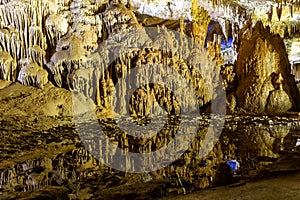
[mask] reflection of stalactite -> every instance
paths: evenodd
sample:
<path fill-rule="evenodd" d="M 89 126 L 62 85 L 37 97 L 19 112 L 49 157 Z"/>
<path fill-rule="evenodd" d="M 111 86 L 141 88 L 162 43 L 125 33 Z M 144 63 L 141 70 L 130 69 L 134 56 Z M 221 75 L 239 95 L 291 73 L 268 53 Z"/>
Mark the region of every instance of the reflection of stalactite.
<path fill-rule="evenodd" d="M 72 187 L 79 180 L 83 180 L 91 173 L 99 180 L 103 180 L 103 174 L 107 174 L 115 181 L 114 173 L 104 173 L 112 170 L 105 166 L 99 164 L 89 151 L 104 159 L 107 162 L 113 160 L 116 155 L 120 156 L 116 150 L 112 151 L 105 150 L 109 141 L 112 141 L 117 146 L 127 152 L 147 153 L 156 151 L 156 162 L 152 162 L 145 160 L 144 166 L 151 166 L 155 167 L 155 164 L 166 160 L 167 151 L 160 152 L 155 150 L 160 149 L 171 142 L 175 136 L 180 137 L 178 141 L 174 143 L 174 148 L 181 149 L 186 139 L 186 135 L 191 127 L 183 129 L 183 134 L 179 132 L 180 127 L 179 121 L 175 119 L 169 120 L 170 123 L 166 123 L 167 128 L 162 130 L 150 138 L 139 139 L 132 137 L 128 133 L 121 131 L 116 124 L 106 119 L 100 121 L 109 140 L 104 141 L 100 139 L 97 130 L 88 130 L 92 134 L 85 138 L 89 144 L 88 149 L 81 147 L 71 148 L 71 150 L 59 150 L 52 152 L 52 158 L 42 157 L 25 160 L 20 163 L 14 163 L 6 165 L 4 169 L 0 171 L 0 187 L 6 191 L 12 191 L 16 189 L 18 185 L 24 186 L 26 191 L 36 189 L 43 186 L 57 184 L 64 184 Z M 293 149 L 297 139 L 293 137 L 289 126 L 280 124 L 273 126 L 236 126 L 224 127 L 222 134 L 220 138 L 212 138 L 212 140 L 217 140 L 210 153 L 205 157 L 201 158 L 198 151 L 209 146 L 204 146 L 203 140 L 207 135 L 207 130 L 208 126 L 204 125 L 199 129 L 188 150 L 172 164 L 157 171 L 158 175 L 171 178 L 175 174 L 187 183 L 193 188 L 206 188 L 212 183 L 207 181 L 209 177 L 215 178 L 217 171 L 216 166 L 226 161 L 223 157 L 228 156 L 231 158 L 239 158 L 243 160 L 243 166 L 247 166 L 247 169 L 256 169 L 264 165 L 269 164 L 271 159 L 280 158 L 280 151 Z M 119 162 L 127 169 L 133 170 L 137 165 L 133 162 Z M 67 131 L 71 135 L 75 133 L 68 130 L 60 130 L 64 128 L 52 130 L 53 133 Z M 255 123 L 259 123 L 263 121 L 261 117 L 254 117 L 251 121 Z M 250 148 L 235 149 L 237 145 Z M 270 161 L 264 163 L 264 158 Z M 110 178 L 103 181 L 110 181 Z M 88 122 L 87 127 L 91 125 Z M 43 171 L 39 172 L 42 167 Z M 242 132 L 246 134 L 239 134 Z"/>

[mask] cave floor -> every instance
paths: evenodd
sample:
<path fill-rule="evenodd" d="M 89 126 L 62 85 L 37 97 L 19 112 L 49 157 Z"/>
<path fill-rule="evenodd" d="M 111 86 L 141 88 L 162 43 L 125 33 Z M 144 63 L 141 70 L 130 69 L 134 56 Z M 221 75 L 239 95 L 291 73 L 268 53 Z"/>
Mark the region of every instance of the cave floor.
<path fill-rule="evenodd" d="M 230 200 L 237 199 L 237 200 L 242 199 L 247 199 L 251 200 L 262 199 L 270 200 L 277 199 L 291 199 L 295 200 L 300 198 L 300 173 L 284 175 L 278 175 L 274 177 L 262 180 L 255 182 L 247 183 L 243 185 L 235 187 L 225 186 L 198 191 L 196 191 L 190 194 L 184 195 L 179 195 L 175 197 L 169 197 L 164 199 L 173 199 L 192 200 L 201 199 L 205 200 L 218 199 L 226 199 Z"/>

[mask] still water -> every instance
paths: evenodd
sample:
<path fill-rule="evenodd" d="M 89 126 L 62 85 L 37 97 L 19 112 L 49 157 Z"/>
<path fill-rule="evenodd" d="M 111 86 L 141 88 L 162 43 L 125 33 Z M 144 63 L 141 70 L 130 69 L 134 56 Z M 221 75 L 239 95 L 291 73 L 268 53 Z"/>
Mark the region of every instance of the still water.
<path fill-rule="evenodd" d="M 215 131 L 205 143 L 205 139 L 212 117 L 203 115 L 199 117 L 183 118 L 171 117 L 167 119 L 162 118 L 151 125 L 151 119 L 145 119 L 144 124 L 149 124 L 153 127 L 157 127 L 158 133 L 142 139 L 138 139 L 123 131 L 119 127 L 127 121 L 133 119 L 124 118 L 99 120 L 99 122 L 86 122 L 80 125 L 81 129 L 75 126 L 68 126 L 56 127 L 46 131 L 14 130 L 1 129 L 0 134 L 3 139 L 0 151 L 0 192 L 5 195 L 13 194 L 17 192 L 35 191 L 39 188 L 51 186 L 59 186 L 67 188 L 68 194 L 79 195 L 80 191 L 87 191 L 91 196 L 98 195 L 99 188 L 108 189 L 129 185 L 142 185 L 146 183 L 164 183 L 156 197 L 162 197 L 174 190 L 178 191 L 184 188 L 184 192 L 230 183 L 232 177 L 227 178 L 225 163 L 231 159 L 237 160 L 240 166 L 233 174 L 235 180 L 250 180 L 256 178 L 266 166 L 271 166 L 272 172 L 272 164 L 299 151 L 300 131 L 300 125 L 298 121 L 298 116 L 226 116 L 226 120 L 222 129 L 216 125 L 213 130 L 221 130 L 220 134 Z M 155 154 L 155 158 L 142 159 L 127 157 L 117 149 L 125 150 L 123 152 L 148 153 L 163 149 L 160 153 Z M 95 127 L 101 127 L 107 140 L 101 140 L 99 132 Z M 173 140 L 177 140 L 172 145 L 178 152 L 172 153 L 167 147 Z M 192 123 L 187 129 L 180 129 L 179 125 L 183 123 Z M 190 143 L 184 143 L 191 138 L 188 134 L 192 130 L 196 130 Z M 127 172 L 115 170 L 107 165 L 127 170 Z M 107 142 L 114 144 L 116 148 L 108 148 Z M 193 122 L 197 121 L 197 127 L 192 127 Z M 140 130 L 147 132 L 147 125 Z M 129 173 L 131 171 L 139 171 L 139 174 Z M 159 168 L 162 162 L 166 167 Z M 202 154 L 207 148 L 207 155 Z M 184 145 L 189 145 L 186 150 Z M 116 158 L 119 159 L 116 166 Z"/>

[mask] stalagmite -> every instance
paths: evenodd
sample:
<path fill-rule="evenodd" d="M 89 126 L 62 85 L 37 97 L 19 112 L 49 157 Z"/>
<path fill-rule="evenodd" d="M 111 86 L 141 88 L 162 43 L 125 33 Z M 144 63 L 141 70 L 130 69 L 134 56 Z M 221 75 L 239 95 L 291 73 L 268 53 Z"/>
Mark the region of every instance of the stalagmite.
<path fill-rule="evenodd" d="M 59 39 L 67 33 L 69 24 L 68 23 L 67 19 L 65 18 L 60 14 L 51 14 L 53 15 L 49 15 L 46 20 L 47 36 L 50 42 L 50 48 L 54 48 L 57 43 Z"/>
<path fill-rule="evenodd" d="M 9 81 L 13 81 L 16 72 L 15 71 L 15 67 L 13 61 L 13 59 L 9 53 L 5 51 L 0 51 L 0 79 Z"/>
<path fill-rule="evenodd" d="M 255 26 L 250 38 L 244 40 L 239 52 L 237 67 L 237 76 L 238 80 L 237 97 L 239 106 L 247 110 L 260 113 L 267 111 L 273 113 L 280 112 L 284 112 L 292 108 L 297 109 L 299 98 L 299 91 L 297 91 L 295 83 L 291 75 L 290 65 L 287 57 L 282 39 L 278 36 L 274 36 L 271 34 L 269 29 L 265 29 L 262 23 L 258 22 Z M 272 79 L 277 76 L 277 73 L 280 80 L 285 82 L 283 90 L 277 91 L 277 83 L 272 82 Z M 269 61 L 270 62 L 260 62 L 254 59 L 256 56 Z M 257 76 L 257 78 L 253 80 L 252 76 Z M 281 77 L 285 77 L 284 81 Z"/>
<path fill-rule="evenodd" d="M 204 47 L 204 44 L 206 36 L 206 31 L 208 27 L 210 21 L 210 17 L 208 13 L 203 7 L 199 7 L 199 5 L 198 1 L 194 0 L 192 2 L 191 10 L 191 14 L 193 18 L 191 30 L 192 34 L 192 37 L 194 37 L 195 41 L 200 44 L 201 47 Z"/>
<path fill-rule="evenodd" d="M 27 61 L 25 61 L 23 66 L 19 73 L 18 80 L 19 81 L 24 85 L 31 86 L 35 86 L 41 88 L 48 82 L 48 72 L 37 64 L 38 63 Z"/>

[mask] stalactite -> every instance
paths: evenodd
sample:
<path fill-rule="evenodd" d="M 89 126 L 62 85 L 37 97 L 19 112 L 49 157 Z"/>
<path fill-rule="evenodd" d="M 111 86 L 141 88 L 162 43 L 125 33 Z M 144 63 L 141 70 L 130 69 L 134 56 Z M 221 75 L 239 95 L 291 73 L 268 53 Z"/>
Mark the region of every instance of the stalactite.
<path fill-rule="evenodd" d="M 270 9 L 268 12 L 268 21 L 271 22 L 272 21 L 273 13 L 273 4 L 272 6 L 271 4 Z"/>
<path fill-rule="evenodd" d="M 276 10 L 277 14 L 279 21 L 280 21 L 282 13 L 282 6 L 280 3 L 278 7 L 276 7 Z"/>
<path fill-rule="evenodd" d="M 0 6 L 0 15 L 2 20 L 2 24 L 6 30 L 1 32 L 0 40 L 0 44 L 2 44 L 2 49 L 8 52 L 13 57 L 14 61 L 18 65 L 17 69 L 21 68 L 20 61 L 25 58 L 32 57 L 33 55 L 31 51 L 33 47 L 33 49 L 38 49 L 34 46 L 37 45 L 42 48 L 41 51 L 45 51 L 46 49 L 45 41 L 43 32 L 42 28 L 43 22 L 42 10 L 44 9 L 42 5 L 44 5 L 42 1 L 37 1 L 24 2 L 18 1 L 8 1 L 4 4 Z M 42 58 L 38 58 L 39 65 L 43 66 L 44 62 Z M 18 69 L 14 71 L 18 74 Z M 15 73 L 14 76 L 19 76 Z M 16 80 L 16 77 L 12 78 Z"/>

